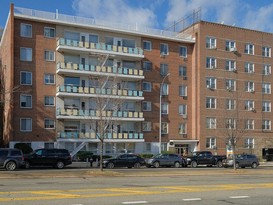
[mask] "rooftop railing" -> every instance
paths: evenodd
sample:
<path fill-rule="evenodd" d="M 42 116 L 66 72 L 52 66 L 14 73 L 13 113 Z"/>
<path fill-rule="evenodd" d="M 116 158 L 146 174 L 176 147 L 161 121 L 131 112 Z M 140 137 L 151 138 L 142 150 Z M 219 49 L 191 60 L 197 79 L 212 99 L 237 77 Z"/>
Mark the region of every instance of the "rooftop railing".
<path fill-rule="evenodd" d="M 80 25 L 93 26 L 99 27 L 102 28 L 108 28 L 126 31 L 139 33 L 144 34 L 160 36 L 170 38 L 179 39 L 187 41 L 193 41 L 193 39 L 191 35 L 187 34 L 181 34 L 181 33 L 164 30 L 155 29 L 136 25 L 127 25 L 119 23 L 115 23 L 107 21 L 90 18 L 75 16 L 56 13 L 36 10 L 26 8 L 16 7 L 15 6 L 14 11 L 15 15 L 34 17 L 35 18 L 48 20 L 58 22 L 71 23 Z"/>

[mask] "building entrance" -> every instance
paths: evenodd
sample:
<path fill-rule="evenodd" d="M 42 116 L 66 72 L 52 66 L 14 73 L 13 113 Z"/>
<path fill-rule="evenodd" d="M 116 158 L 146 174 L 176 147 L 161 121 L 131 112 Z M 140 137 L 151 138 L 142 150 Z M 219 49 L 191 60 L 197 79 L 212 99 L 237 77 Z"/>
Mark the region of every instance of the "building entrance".
<path fill-rule="evenodd" d="M 188 155 L 189 145 L 187 144 L 175 144 L 175 150 L 176 154 L 178 154 L 182 156 L 187 156 Z"/>

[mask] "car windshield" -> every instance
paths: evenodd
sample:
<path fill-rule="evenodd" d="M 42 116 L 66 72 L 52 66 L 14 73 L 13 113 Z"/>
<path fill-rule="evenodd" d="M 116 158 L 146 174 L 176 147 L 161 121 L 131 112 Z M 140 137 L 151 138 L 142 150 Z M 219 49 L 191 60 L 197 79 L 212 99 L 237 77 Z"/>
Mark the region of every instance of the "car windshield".
<path fill-rule="evenodd" d="M 162 154 L 158 154 L 152 157 L 153 158 L 159 158 L 163 155 Z"/>

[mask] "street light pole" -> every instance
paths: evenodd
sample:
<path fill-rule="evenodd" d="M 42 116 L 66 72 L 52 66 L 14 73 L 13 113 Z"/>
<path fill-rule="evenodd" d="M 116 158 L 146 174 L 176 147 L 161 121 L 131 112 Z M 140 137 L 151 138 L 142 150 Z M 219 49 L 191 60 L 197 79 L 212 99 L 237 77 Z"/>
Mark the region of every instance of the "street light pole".
<path fill-rule="evenodd" d="M 160 91 L 159 106 L 159 155 L 161 152 L 161 147 L 162 141 L 161 136 L 162 138 L 161 133 L 161 120 L 162 114 L 161 116 L 162 104 L 161 106 L 162 98 L 162 91 L 164 82 L 166 78 L 167 77 L 171 74 L 169 73 L 167 73 L 164 77 L 160 85 Z"/>

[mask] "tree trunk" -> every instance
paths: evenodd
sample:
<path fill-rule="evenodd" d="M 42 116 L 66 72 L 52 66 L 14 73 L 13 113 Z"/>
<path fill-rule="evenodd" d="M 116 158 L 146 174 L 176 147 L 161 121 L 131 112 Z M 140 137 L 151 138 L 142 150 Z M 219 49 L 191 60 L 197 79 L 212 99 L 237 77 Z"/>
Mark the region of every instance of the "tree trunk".
<path fill-rule="evenodd" d="M 235 172 L 237 168 L 236 167 L 236 157 L 235 150 L 235 146 L 233 143 L 232 147 L 233 153 L 233 168 Z"/>
<path fill-rule="evenodd" d="M 103 169 L 103 141 L 101 138 L 100 143 L 101 146 L 100 147 L 100 170 L 102 173 Z"/>

